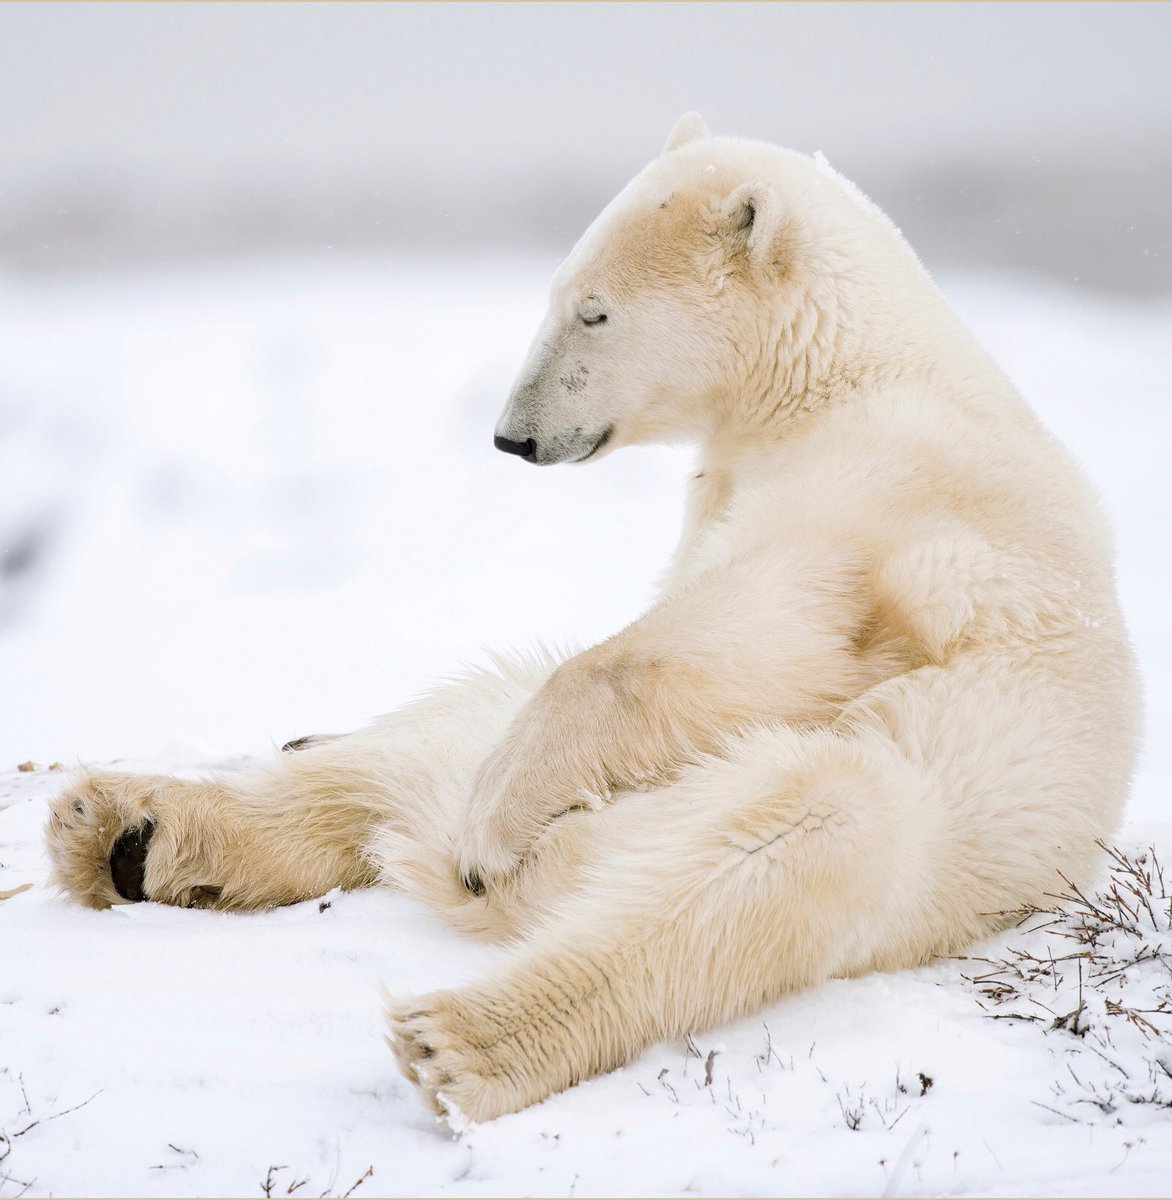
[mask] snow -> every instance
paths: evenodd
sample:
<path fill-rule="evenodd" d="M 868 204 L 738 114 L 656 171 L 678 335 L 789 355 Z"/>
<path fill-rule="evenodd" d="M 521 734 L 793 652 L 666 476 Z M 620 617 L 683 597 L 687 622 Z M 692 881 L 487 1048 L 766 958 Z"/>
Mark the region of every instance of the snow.
<path fill-rule="evenodd" d="M 541 313 L 551 261 L 263 263 L 65 281 L 0 279 L 0 543 L 20 569 L 0 571 L 0 892 L 32 884 L 0 905 L 0 1195 L 250 1195 L 255 1194 L 354 1194 L 1165 1194 L 1172 1175 L 1172 1109 L 1125 1101 L 1105 1113 L 1070 1083 L 1108 1087 L 1085 1036 L 997 1018 L 968 961 L 826 984 L 740 1022 L 653 1047 L 633 1063 L 524 1112 L 453 1136 L 420 1105 L 382 1043 L 380 984 L 405 995 L 476 979 L 499 952 L 461 939 L 408 900 L 383 890 L 350 894 L 247 917 L 137 905 L 93 914 L 48 890 L 40 836 L 47 802 L 77 759 L 183 773 L 243 762 L 298 734 L 351 729 L 496 646 L 591 641 L 622 625 L 646 604 L 678 531 L 686 451 L 628 450 L 582 470 L 538 471 L 490 450 L 491 426 Z M 1120 586 L 1146 679 L 1149 733 L 1121 848 L 1155 847 L 1172 864 L 1169 799 L 1172 654 L 1166 632 L 1171 507 L 1163 460 L 1172 424 L 1172 302 L 1141 304 L 1013 277 L 966 274 L 940 280 L 964 316 L 1098 483 L 1118 532 Z M 1161 1040 L 1112 1026 L 1117 1062 L 1143 1083 L 1172 1032 L 1165 1021 Z M 1029 924 L 970 952 L 995 961 L 1068 943 Z M 1154 1007 L 1166 983 L 1156 960 L 1105 997 Z M 1074 983 L 1068 975 L 1053 994 L 1029 993 L 1062 1013 Z"/>

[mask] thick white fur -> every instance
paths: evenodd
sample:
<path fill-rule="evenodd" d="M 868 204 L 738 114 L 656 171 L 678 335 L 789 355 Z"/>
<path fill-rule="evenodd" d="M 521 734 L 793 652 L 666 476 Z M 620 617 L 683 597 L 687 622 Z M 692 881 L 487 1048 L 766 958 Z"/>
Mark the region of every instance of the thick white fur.
<path fill-rule="evenodd" d="M 600 216 L 556 275 L 548 315 L 497 430 L 516 442 L 533 437 L 537 461 L 565 461 L 657 439 L 693 438 L 701 447 L 682 539 L 658 600 L 644 616 L 600 645 L 563 661 L 504 662 L 372 726 L 241 775 L 194 784 L 113 774 L 84 776 L 55 807 L 47 834 L 59 882 L 90 905 L 118 903 L 106 862 L 118 834 L 154 819 L 144 887 L 154 900 L 249 909 L 379 880 L 420 897 L 467 931 L 517 942 L 510 965 L 479 985 L 390 1004 L 390 1042 L 403 1068 L 441 1112 L 491 1119 L 623 1062 L 651 1041 L 715 1023 L 830 976 L 904 967 L 959 949 L 1067 878 L 1087 883 L 1119 819 L 1134 755 L 1139 687 L 1114 591 L 1110 540 L 1087 482 L 952 313 L 892 224 L 823 164 L 765 144 L 714 137 L 691 115 L 671 134 L 665 151 Z"/>

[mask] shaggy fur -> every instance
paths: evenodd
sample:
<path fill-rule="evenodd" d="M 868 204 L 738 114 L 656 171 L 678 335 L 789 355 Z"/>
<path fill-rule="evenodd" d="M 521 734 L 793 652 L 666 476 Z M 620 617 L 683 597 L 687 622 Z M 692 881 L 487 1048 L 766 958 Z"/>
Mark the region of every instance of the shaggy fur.
<path fill-rule="evenodd" d="M 636 443 L 692 438 L 701 448 L 681 543 L 658 600 L 644 616 L 603 643 L 564 661 L 504 661 L 348 737 L 320 742 L 257 769 L 200 783 L 103 773 L 84 775 L 55 805 L 46 835 L 58 883 L 93 907 L 119 903 L 108 861 L 118 837 L 154 822 L 142 885 L 152 901 L 249 910 L 382 881 L 420 898 L 467 932 L 516 943 L 508 965 L 480 984 L 389 1004 L 390 1041 L 401 1066 L 440 1112 L 492 1119 L 626 1061 L 648 1043 L 726 1020 L 827 977 L 910 967 L 990 932 L 1004 910 L 1040 902 L 1061 873 L 1086 886 L 1120 817 L 1134 754 L 1139 686 L 1114 591 L 1110 540 L 1087 482 L 956 318 L 891 223 L 824 163 L 761 143 L 712 137 L 693 114 L 674 129 L 665 149 L 596 220 L 555 276 L 549 311 L 496 432 L 537 462 L 578 461 Z"/>

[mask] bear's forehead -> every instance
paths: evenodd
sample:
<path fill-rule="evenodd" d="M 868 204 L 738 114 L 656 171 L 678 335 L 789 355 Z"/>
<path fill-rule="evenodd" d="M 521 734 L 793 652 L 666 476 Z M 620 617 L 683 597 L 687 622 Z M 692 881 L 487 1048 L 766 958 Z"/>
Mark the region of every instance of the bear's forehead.
<path fill-rule="evenodd" d="M 653 171 L 649 168 L 609 205 L 581 237 L 554 276 L 554 288 L 571 286 L 583 276 L 603 274 L 615 276 L 614 283 L 619 286 L 625 279 L 678 263 L 681 256 L 704 248 L 706 238 L 710 236 L 725 194 L 735 185 L 727 171 L 705 172 Z"/>
<path fill-rule="evenodd" d="M 684 257 L 701 248 L 703 236 L 699 213 L 685 214 L 681 206 L 671 215 L 655 206 L 651 209 L 625 214 L 607 227 L 580 241 L 554 277 L 555 288 L 599 288 L 620 291 L 670 271 Z"/>
<path fill-rule="evenodd" d="M 843 192 L 842 180 L 829 182 L 828 173 L 805 154 L 743 139 L 711 138 L 681 147 L 649 164 L 613 199 L 583 234 L 553 277 L 552 293 L 557 296 L 609 288 L 618 293 L 664 280 L 679 281 L 681 261 L 709 253 L 722 231 L 726 201 L 737 188 L 746 182 L 765 182 L 776 192 L 783 207 L 793 205 L 826 207 L 828 190 Z"/>

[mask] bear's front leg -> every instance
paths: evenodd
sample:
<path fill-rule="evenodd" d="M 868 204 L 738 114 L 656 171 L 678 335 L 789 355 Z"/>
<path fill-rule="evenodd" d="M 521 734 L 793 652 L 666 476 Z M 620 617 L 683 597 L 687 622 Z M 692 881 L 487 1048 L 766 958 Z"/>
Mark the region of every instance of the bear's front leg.
<path fill-rule="evenodd" d="M 456 863 L 470 891 L 478 892 L 512 873 L 549 820 L 570 809 L 601 806 L 613 791 L 666 784 L 703 755 L 719 755 L 728 735 L 763 722 L 815 724 L 835 717 L 845 701 L 877 682 L 890 668 L 881 655 L 874 662 L 859 653 L 859 635 L 867 609 L 860 582 L 863 554 L 849 542 L 846 547 L 798 546 L 764 560 L 749 555 L 725 571 L 692 582 L 607 641 L 561 664 L 516 717 L 477 775 L 456 849 Z"/>
<path fill-rule="evenodd" d="M 673 777 L 681 763 L 682 741 L 665 735 L 665 718 L 670 725 L 669 683 L 658 667 L 608 642 L 564 662 L 516 717 L 503 740 L 483 763 L 475 779 L 464 825 L 457 837 L 456 860 L 465 884 L 474 895 L 514 871 L 548 822 L 574 809 L 603 807 L 614 790 L 659 785 Z"/>
<path fill-rule="evenodd" d="M 511 874 L 548 821 L 568 809 L 600 806 L 608 796 L 611 783 L 603 758 L 608 724 L 607 710 L 615 701 L 601 676 L 582 655 L 560 667 L 513 721 L 502 741 L 483 763 L 474 779 L 464 824 L 458 835 L 457 862 L 468 890 L 480 895 L 491 880 Z"/>

